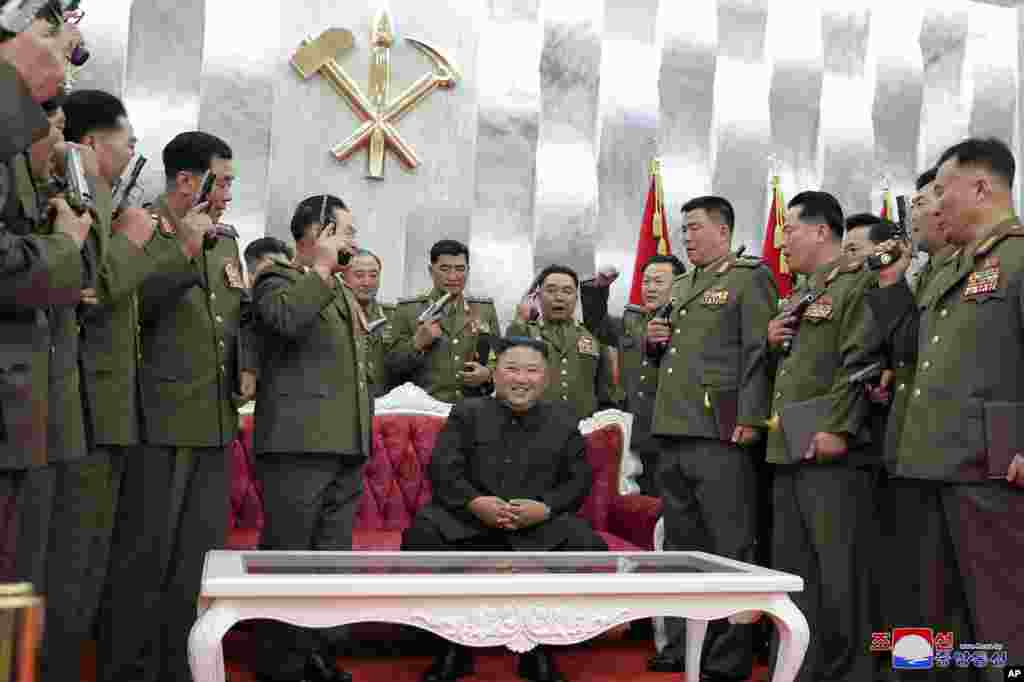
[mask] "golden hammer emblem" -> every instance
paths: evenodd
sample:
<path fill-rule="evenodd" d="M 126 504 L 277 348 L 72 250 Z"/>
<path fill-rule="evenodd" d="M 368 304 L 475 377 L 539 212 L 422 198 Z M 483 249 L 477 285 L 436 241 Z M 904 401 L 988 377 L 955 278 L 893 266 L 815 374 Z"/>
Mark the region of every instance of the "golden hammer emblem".
<path fill-rule="evenodd" d="M 407 37 L 407 41 L 430 59 L 433 69 L 411 85 L 393 101 L 389 101 L 391 80 L 390 51 L 394 38 L 391 19 L 387 10 L 379 10 L 373 21 L 370 34 L 371 58 L 369 72 L 369 92 L 365 93 L 337 61 L 336 55 L 352 48 L 354 44 L 353 32 L 342 28 L 329 28 L 315 39 L 306 38 L 291 58 L 291 65 L 304 80 L 318 73 L 329 82 L 361 122 L 356 131 L 345 140 L 332 148 L 331 152 L 337 160 L 344 161 L 364 146 L 368 147 L 368 178 L 383 179 L 385 151 L 390 148 L 409 170 L 414 169 L 421 163 L 413 148 L 402 137 L 394 125 L 438 88 L 453 89 L 461 76 L 456 64 L 441 50 L 417 38 Z"/>

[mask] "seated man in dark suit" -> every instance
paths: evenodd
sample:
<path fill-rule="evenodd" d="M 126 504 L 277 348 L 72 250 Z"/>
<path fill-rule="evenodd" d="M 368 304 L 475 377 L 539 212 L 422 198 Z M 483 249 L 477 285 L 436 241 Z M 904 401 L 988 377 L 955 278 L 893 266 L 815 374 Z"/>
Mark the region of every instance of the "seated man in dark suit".
<path fill-rule="evenodd" d="M 467 399 L 455 405 L 435 445 L 431 463 L 433 501 L 421 509 L 403 536 L 403 551 L 605 551 L 607 546 L 601 537 L 576 513 L 590 489 L 592 473 L 584 454 L 585 447 L 574 412 L 566 403 L 538 402 L 547 384 L 547 347 L 543 341 L 520 337 L 499 340 L 497 364 L 494 376 L 495 396 Z M 423 682 L 447 682 L 472 673 L 472 655 L 466 647 L 449 644 L 424 675 Z M 535 682 L 560 682 L 565 680 L 543 646 L 520 656 L 518 674 Z"/>

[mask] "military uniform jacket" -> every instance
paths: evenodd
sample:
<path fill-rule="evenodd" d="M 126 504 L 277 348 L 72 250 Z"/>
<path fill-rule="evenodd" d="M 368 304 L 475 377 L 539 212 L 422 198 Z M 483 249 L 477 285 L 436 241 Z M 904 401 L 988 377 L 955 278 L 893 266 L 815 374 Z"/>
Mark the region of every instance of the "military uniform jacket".
<path fill-rule="evenodd" d="M 237 335 L 244 285 L 237 241 L 230 237 L 218 238 L 215 247 L 190 261 L 182 253 L 177 235 L 157 229 L 144 249 L 150 257 L 161 262 L 160 268 L 146 279 L 139 291 L 142 356 L 140 378 L 143 413 L 143 434 L 145 442 L 155 445 L 186 447 L 215 447 L 231 442 L 237 428 L 237 413 L 230 398 L 237 385 L 236 363 Z M 154 206 L 155 213 L 170 225 L 177 225 L 162 196 Z"/>
<path fill-rule="evenodd" d="M 478 340 L 485 335 L 500 335 L 500 328 L 492 299 L 465 295 L 457 304 L 449 303 L 445 316 L 440 322 L 443 335 L 424 353 L 417 352 L 413 345 L 418 318 L 427 307 L 442 296 L 443 292 L 435 290 L 421 296 L 400 299 L 393 320 L 393 342 L 385 356 L 386 368 L 395 384 L 410 381 L 421 387 L 437 400 L 453 403 L 465 397 L 484 395 L 492 390 L 488 384 L 477 388 L 465 387 L 460 378 L 464 363 L 475 360 L 487 365 L 490 358 L 477 358 Z"/>
<path fill-rule="evenodd" d="M 263 341 L 256 401 L 254 447 L 256 452 L 344 454 L 365 456 L 370 452 L 371 416 L 365 373 L 364 343 L 358 338 L 363 333 L 358 319 L 359 306 L 346 287 L 334 279 L 329 286 L 315 272 L 296 266 L 274 264 L 259 274 L 253 292 L 257 326 Z"/>
<path fill-rule="evenodd" d="M 828 416 L 815 431 L 847 435 L 850 451 L 845 460 L 853 467 L 872 464 L 871 452 L 859 446 L 869 441 L 867 419 L 870 407 L 862 386 L 849 385 L 848 377 L 879 359 L 878 349 L 872 342 L 869 313 L 864 299 L 866 290 L 877 281 L 875 273 L 865 270 L 862 260 L 852 261 L 841 258 L 817 270 L 802 287 L 792 292 L 790 301 L 813 291 L 824 291 L 804 313 L 793 339 L 791 355 L 785 356 L 774 350 L 767 353 L 775 378 L 772 422 L 777 422 L 776 416 L 785 405 L 826 396 L 831 398 L 832 407 Z M 779 428 L 772 428 L 767 438 L 767 461 L 779 464 L 787 462 L 785 436 Z"/>
<path fill-rule="evenodd" d="M 54 401 L 63 406 L 66 386 L 59 381 L 74 369 L 75 361 L 66 357 L 68 344 L 75 342 L 66 336 L 67 328 L 63 320 L 54 318 L 54 307 L 71 310 L 80 299 L 83 268 L 81 253 L 72 239 L 62 234 L 33 234 L 34 225 L 23 213 L 13 174 L 11 172 L 5 204 L 0 207 L 0 470 L 21 470 L 45 466 L 50 458 L 59 459 L 72 451 L 59 442 L 51 449 L 46 441 L 60 437 L 54 430 L 56 416 L 51 420 L 49 405 Z M 19 129 L 30 130 L 41 115 L 45 131 L 49 126 L 38 105 L 23 103 L 18 108 L 13 100 L 29 96 L 20 84 L 17 92 L 0 103 L 0 115 L 10 127 L 3 129 L 3 144 L 14 138 L 31 140 L 33 133 L 22 135 Z M 0 91 L 8 94 L 7 65 L 0 61 Z M 51 400 L 50 385 L 57 385 L 62 392 Z M 81 433 L 81 417 L 79 412 L 77 433 Z M 68 433 L 76 433 L 72 423 Z M 3 171 L 12 170 L 5 164 Z"/>
<path fill-rule="evenodd" d="M 50 330 L 50 351 L 48 375 L 48 417 L 47 438 L 48 458 L 49 462 L 70 461 L 84 457 L 87 453 L 86 433 L 83 418 L 83 406 L 78 359 L 79 345 L 79 328 L 76 306 L 79 296 L 72 295 L 62 304 L 49 306 L 47 313 Z M 37 187 L 31 175 L 28 159 L 24 154 L 15 158 L 16 188 L 23 214 L 32 223 L 37 234 L 51 233 L 53 229 L 45 225 L 39 208 L 50 198 L 49 192 Z M 79 252 L 82 274 L 92 269 L 84 250 Z M 84 281 L 78 285 L 84 287 Z"/>
<path fill-rule="evenodd" d="M 372 334 L 362 335 L 361 338 L 365 344 L 366 366 L 366 379 L 370 394 L 371 400 L 381 396 L 388 392 L 395 384 L 391 380 L 385 364 L 386 349 L 393 344 L 395 339 L 393 323 L 397 309 L 396 305 L 374 301 L 363 311 L 368 324 L 382 318 L 388 320 L 373 330 Z"/>
<path fill-rule="evenodd" d="M 80 350 L 86 401 L 85 413 L 93 445 L 130 446 L 140 442 L 141 411 L 138 384 L 141 349 L 139 334 L 140 323 L 137 291 L 146 278 L 160 267 L 160 263 L 144 249 L 137 246 L 122 234 L 111 232 L 112 207 L 110 189 L 99 189 L 95 195 L 100 221 L 94 225 L 85 246 L 96 264 L 94 283 L 98 304 L 82 307 L 80 311 L 82 323 Z"/>
<path fill-rule="evenodd" d="M 585 444 L 573 412 L 565 404 L 540 401 L 524 415 L 517 416 L 499 400 L 490 396 L 465 400 L 454 406 L 436 442 L 430 466 L 433 498 L 419 513 L 437 524 L 447 540 L 458 540 L 479 534 L 485 527 L 467 508 L 472 499 L 482 496 L 495 496 L 505 499 L 530 499 L 542 502 L 550 508 L 552 519 L 531 530 L 522 540 L 531 544 L 527 548 L 540 550 L 554 548 L 566 538 L 566 527 L 557 523 L 557 516 L 576 513 L 591 488 L 592 470 L 585 457 Z M 512 533 L 513 545 L 518 534 Z"/>
<path fill-rule="evenodd" d="M 638 449 L 652 438 L 651 429 L 659 375 L 657 363 L 649 359 L 644 351 L 647 324 L 653 315 L 644 308 L 630 303 L 626 306 L 622 317 L 608 316 L 607 311 L 610 288 L 584 285 L 581 289 L 581 300 L 585 327 L 593 331 L 601 343 L 618 349 L 622 407 L 634 415 L 631 443 L 631 448 Z"/>
<path fill-rule="evenodd" d="M 719 439 L 724 435 L 730 439 L 735 425 L 762 426 L 770 412 L 770 378 L 756 362 L 765 343 L 768 323 L 777 311 L 778 293 L 770 270 L 757 258 L 738 258 L 730 254 L 700 270 L 676 279 L 673 288 L 672 337 L 668 348 L 659 360 L 659 380 L 653 420 L 653 433 L 660 436 L 686 436 Z"/>
<path fill-rule="evenodd" d="M 985 405 L 989 401 L 1024 402 L 1024 292 L 1024 229 L 1015 217 L 997 225 L 990 234 L 954 252 L 919 297 L 903 325 L 917 328 L 916 339 L 908 333 L 904 338 L 916 340 L 916 346 L 904 348 L 913 369 L 912 377 L 896 387 L 893 413 L 886 441 L 887 467 L 893 475 L 911 478 L 966 482 L 987 481 Z"/>
<path fill-rule="evenodd" d="M 615 406 L 613 381 L 607 355 L 608 349 L 579 322 L 569 321 L 552 323 L 540 320 L 527 323 L 515 322 L 509 325 L 507 336 L 524 336 L 545 341 L 548 346 L 548 385 L 543 398 L 555 402 L 568 403 L 573 409 L 577 420 L 587 418 L 600 409 Z"/>

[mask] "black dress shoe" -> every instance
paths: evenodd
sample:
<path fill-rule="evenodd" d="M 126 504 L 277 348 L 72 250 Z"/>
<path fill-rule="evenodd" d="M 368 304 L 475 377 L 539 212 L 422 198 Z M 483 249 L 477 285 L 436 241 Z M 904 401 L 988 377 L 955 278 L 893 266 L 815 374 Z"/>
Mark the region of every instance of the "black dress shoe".
<path fill-rule="evenodd" d="M 472 674 L 474 667 L 473 656 L 469 648 L 461 645 L 451 644 L 442 653 L 437 656 L 432 664 L 425 672 L 422 677 L 422 682 L 453 682 L 464 676 Z"/>
<path fill-rule="evenodd" d="M 686 669 L 683 659 L 674 657 L 663 653 L 659 653 L 649 659 L 647 663 L 647 670 L 651 672 L 667 673 L 672 672 L 682 672 Z"/>
<path fill-rule="evenodd" d="M 537 646 L 532 650 L 520 655 L 517 670 L 518 677 L 535 682 L 567 682 L 566 678 L 561 673 L 545 647 Z"/>
<path fill-rule="evenodd" d="M 338 670 L 333 664 L 328 662 L 319 653 L 311 653 L 304 666 L 304 682 L 352 682 L 352 675 L 346 671 Z"/>

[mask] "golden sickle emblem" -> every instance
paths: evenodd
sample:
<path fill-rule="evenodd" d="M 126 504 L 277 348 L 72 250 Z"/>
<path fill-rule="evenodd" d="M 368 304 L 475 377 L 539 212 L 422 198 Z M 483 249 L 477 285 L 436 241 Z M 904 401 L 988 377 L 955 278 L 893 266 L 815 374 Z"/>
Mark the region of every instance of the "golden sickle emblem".
<path fill-rule="evenodd" d="M 388 101 L 390 86 L 390 48 L 393 43 L 393 34 L 390 16 L 385 9 L 376 14 L 371 30 L 371 59 L 369 79 L 369 95 L 364 94 L 361 88 L 336 61 L 335 55 L 352 47 L 355 39 L 348 29 L 330 28 L 314 40 L 306 38 L 291 59 L 291 64 L 304 80 L 318 73 L 325 77 L 363 123 L 354 133 L 331 150 L 336 159 L 343 161 L 363 147 L 368 146 L 368 178 L 383 179 L 385 150 L 390 147 L 410 171 L 420 164 L 414 149 L 398 133 L 395 124 L 438 88 L 452 89 L 461 77 L 458 67 L 442 50 L 412 36 L 405 39 L 431 60 L 432 70 L 412 84 L 392 102 Z"/>

